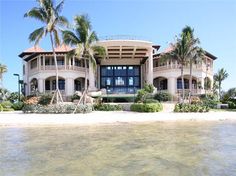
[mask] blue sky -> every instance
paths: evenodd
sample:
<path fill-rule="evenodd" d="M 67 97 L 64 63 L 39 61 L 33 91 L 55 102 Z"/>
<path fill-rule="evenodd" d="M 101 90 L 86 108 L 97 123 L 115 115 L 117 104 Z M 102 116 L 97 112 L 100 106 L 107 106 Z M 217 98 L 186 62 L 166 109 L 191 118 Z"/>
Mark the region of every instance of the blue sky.
<path fill-rule="evenodd" d="M 232 87 L 236 87 L 236 4 L 236 0 L 168 0 L 166 1 L 152 0 L 65 0 L 64 9 L 62 13 L 71 23 L 75 14 L 88 14 L 92 23 L 94 29 L 99 36 L 126 35 L 138 36 L 151 41 L 155 44 L 161 45 L 160 51 L 166 48 L 169 42 L 173 42 L 175 35 L 179 34 L 185 25 L 189 25 L 195 29 L 195 35 L 201 40 L 201 47 L 218 57 L 214 65 L 215 72 L 220 68 L 225 68 L 229 74 L 229 78 L 223 82 L 223 89 L 227 90 Z M 22 67 L 21 60 L 18 56 L 22 51 L 34 45 L 28 41 L 29 34 L 35 29 L 41 26 L 39 22 L 33 19 L 23 18 L 24 13 L 36 5 L 36 0 L 0 0 L 0 62 L 8 66 L 8 71 L 4 76 L 4 86 L 11 91 L 17 91 L 17 80 L 12 73 L 22 73 Z M 51 50 L 50 45 L 49 38 L 44 38 L 40 43 L 41 47 L 47 50 Z"/>

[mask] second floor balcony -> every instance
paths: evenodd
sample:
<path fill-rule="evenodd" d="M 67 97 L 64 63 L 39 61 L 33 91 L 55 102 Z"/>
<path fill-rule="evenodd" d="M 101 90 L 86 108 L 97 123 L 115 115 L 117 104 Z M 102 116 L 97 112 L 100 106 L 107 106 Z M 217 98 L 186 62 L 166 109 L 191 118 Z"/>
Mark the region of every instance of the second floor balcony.
<path fill-rule="evenodd" d="M 175 63 L 171 64 L 166 64 L 155 66 L 155 64 L 153 70 L 154 72 L 158 71 L 162 71 L 172 69 L 179 69 L 182 67 L 179 64 Z M 213 68 L 208 66 L 208 67 L 204 64 L 193 64 L 192 69 L 195 70 L 204 72 L 213 73 Z M 190 66 L 188 65 L 183 67 L 185 68 L 183 69 L 190 69 Z"/>

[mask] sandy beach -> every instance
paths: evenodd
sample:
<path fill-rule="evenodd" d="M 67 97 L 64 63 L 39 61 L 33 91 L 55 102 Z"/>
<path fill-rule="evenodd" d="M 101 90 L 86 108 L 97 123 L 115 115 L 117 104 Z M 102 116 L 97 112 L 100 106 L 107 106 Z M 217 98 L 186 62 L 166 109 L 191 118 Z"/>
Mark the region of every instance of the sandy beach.
<path fill-rule="evenodd" d="M 143 122 L 174 121 L 232 121 L 236 122 L 236 112 L 220 112 L 198 113 L 176 113 L 170 112 L 148 113 L 139 113 L 122 111 L 110 112 L 105 112 L 97 111 L 92 113 L 84 114 L 24 114 L 21 112 L 14 112 L 0 113 L 0 126 L 35 126 L 68 125 L 91 125 L 100 124 L 123 123 L 139 123 Z"/>

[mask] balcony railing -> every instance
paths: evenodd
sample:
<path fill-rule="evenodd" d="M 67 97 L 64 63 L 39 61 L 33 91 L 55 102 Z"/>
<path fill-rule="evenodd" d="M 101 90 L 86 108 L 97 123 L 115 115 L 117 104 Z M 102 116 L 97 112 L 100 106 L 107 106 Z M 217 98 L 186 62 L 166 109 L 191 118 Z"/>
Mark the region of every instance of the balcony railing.
<path fill-rule="evenodd" d="M 154 71 L 159 71 L 171 69 L 180 69 L 180 66 L 177 64 L 172 64 L 168 65 L 164 65 L 162 66 L 154 67 L 153 71 L 156 72 Z M 193 70 L 199 70 L 205 72 L 206 72 L 207 69 L 205 65 L 193 65 Z M 212 73 L 213 72 L 213 68 L 208 68 L 208 73 Z M 184 66 L 184 69 L 189 69 L 190 67 L 188 66 Z"/>
<path fill-rule="evenodd" d="M 58 65 L 58 70 L 67 70 L 78 71 L 85 72 L 85 68 L 83 67 L 75 66 L 65 65 L 67 66 L 63 65 Z M 40 71 L 49 70 L 55 70 L 55 65 L 47 65 L 43 66 L 39 67 L 41 68 L 36 68 L 29 70 L 29 72 L 30 74 L 35 73 Z"/>

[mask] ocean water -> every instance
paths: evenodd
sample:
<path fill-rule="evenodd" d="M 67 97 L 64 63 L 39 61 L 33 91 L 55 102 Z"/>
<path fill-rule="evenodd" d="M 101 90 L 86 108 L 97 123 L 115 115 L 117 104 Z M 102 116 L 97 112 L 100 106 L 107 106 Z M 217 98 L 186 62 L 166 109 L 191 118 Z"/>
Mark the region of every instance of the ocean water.
<path fill-rule="evenodd" d="M 130 176 L 134 175 L 143 176 L 154 176 L 158 175 L 169 176 L 199 176 L 204 175 L 221 176 L 225 175 L 230 176 L 236 175 L 236 122 L 222 121 L 218 122 L 165 122 L 138 124 L 134 124 L 122 123 L 110 125 L 76 126 L 40 127 L 14 128 L 12 127 L 0 127 L 0 176 L 91 176 L 95 175 L 102 176 Z"/>

